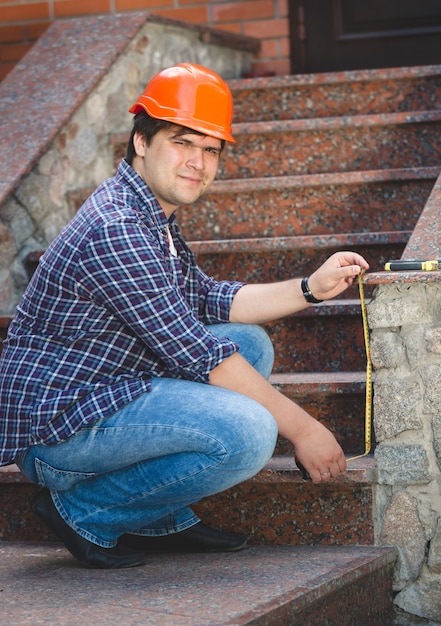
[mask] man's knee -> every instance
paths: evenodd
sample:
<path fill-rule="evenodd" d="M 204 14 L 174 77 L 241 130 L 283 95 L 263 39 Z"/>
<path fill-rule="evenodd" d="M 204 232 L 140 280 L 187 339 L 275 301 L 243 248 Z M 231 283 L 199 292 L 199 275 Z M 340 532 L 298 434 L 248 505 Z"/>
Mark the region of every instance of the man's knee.
<path fill-rule="evenodd" d="M 248 476 L 252 476 L 262 469 L 272 457 L 277 440 L 278 432 L 276 421 L 266 408 L 252 400 L 244 397 L 244 401 L 239 402 L 235 415 L 229 420 L 224 432 L 225 437 L 230 441 L 228 446 L 232 463 L 236 463 L 247 471 Z"/>
<path fill-rule="evenodd" d="M 232 323 L 211 326 L 210 328 L 215 335 L 220 336 L 228 336 L 229 339 L 239 345 L 239 353 L 258 371 L 267 379 L 272 371 L 274 360 L 274 349 L 271 340 L 265 330 L 261 327 L 254 324 Z"/>
<path fill-rule="evenodd" d="M 249 341 L 253 347 L 249 354 L 249 361 L 265 378 L 269 378 L 273 368 L 274 360 L 274 348 L 271 340 L 266 331 L 261 327 L 257 325 L 247 325 L 248 331 L 250 337 Z"/>

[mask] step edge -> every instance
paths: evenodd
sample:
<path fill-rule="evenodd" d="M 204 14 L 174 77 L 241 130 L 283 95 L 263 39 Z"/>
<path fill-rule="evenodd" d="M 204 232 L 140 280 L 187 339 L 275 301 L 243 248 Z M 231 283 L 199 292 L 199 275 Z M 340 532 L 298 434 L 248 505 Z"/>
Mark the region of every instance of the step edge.
<path fill-rule="evenodd" d="M 357 371 L 337 372 L 313 372 L 297 373 L 299 372 L 272 374 L 271 377 L 273 378 L 277 377 L 283 380 L 290 378 L 300 378 L 312 381 L 310 382 L 321 381 L 325 378 L 334 382 L 343 381 L 341 382 L 352 381 L 357 381 L 364 372 L 356 370 Z"/>
<path fill-rule="evenodd" d="M 271 374 L 269 380 L 272 385 L 283 387 L 290 386 L 305 390 L 309 389 L 313 390 L 318 388 L 324 392 L 329 388 L 329 390 L 339 389 L 346 390 L 348 386 L 353 388 L 359 387 L 363 390 L 365 386 L 366 376 L 364 369 L 363 371 L 333 372 L 294 372 L 290 373 L 286 372 L 276 373 Z"/>
<path fill-rule="evenodd" d="M 248 237 L 228 239 L 192 240 L 187 243 L 194 253 L 202 255 L 207 254 L 221 254 L 239 252 L 255 253 L 307 249 L 325 249 L 351 245 L 378 245 L 402 243 L 407 243 L 413 231 L 408 230 L 400 231 L 385 231 L 342 233 L 337 234 L 331 233 L 308 235 L 299 235 L 275 237 Z"/>
<path fill-rule="evenodd" d="M 329 85 L 350 84 L 357 82 L 367 83 L 374 81 L 386 82 L 392 80 L 402 81 L 407 80 L 417 80 L 423 78 L 437 77 L 441 76 L 441 65 L 431 64 L 419 66 L 408 66 L 388 68 L 379 68 L 360 70 L 347 70 L 335 72 L 320 72 L 312 74 L 296 74 L 281 76 L 230 79 L 227 81 L 232 91 L 244 89 L 249 90 L 256 89 L 256 85 L 263 89 L 268 85 L 272 88 L 276 87 Z"/>
<path fill-rule="evenodd" d="M 263 469 L 255 476 L 248 480 L 252 483 L 299 483 L 309 482 L 304 480 L 300 471 L 297 466 L 293 457 L 288 455 L 275 455 Z M 376 484 L 378 480 L 377 464 L 372 454 L 348 461 L 346 472 L 324 484 L 327 486 L 337 485 L 338 486 L 354 483 L 361 484 Z M 352 459 L 357 455 L 346 455 L 346 459 Z"/>
<path fill-rule="evenodd" d="M 349 185 L 365 185 L 377 183 L 436 180 L 441 173 L 441 166 L 425 167 L 394 168 L 378 170 L 354 170 L 350 171 L 292 175 L 245 178 L 219 179 L 214 181 L 204 197 L 209 199 L 212 195 L 239 193 L 239 192 L 274 191 L 291 188 Z M 82 188 L 67 190 L 67 196 L 72 197 L 83 192 L 89 196 L 95 191 L 96 187 L 92 186 L 87 186 Z"/>
<path fill-rule="evenodd" d="M 212 195 L 224 193 L 236 193 L 242 191 L 248 192 L 268 190 L 276 191 L 288 188 L 347 185 L 365 185 L 374 183 L 428 180 L 436 180 L 441 172 L 441 167 L 410 167 L 408 168 L 396 168 L 377 170 L 356 170 L 340 172 L 330 172 L 310 174 L 303 174 L 284 176 L 276 176 L 245 178 L 221 179 L 215 180 L 209 190 L 204 196 L 208 198 Z"/>
<path fill-rule="evenodd" d="M 339 117 L 305 118 L 286 120 L 275 120 L 237 123 L 232 125 L 232 131 L 234 136 L 257 134 L 265 135 L 273 133 L 288 132 L 299 132 L 337 130 L 341 129 L 371 127 L 428 123 L 441 121 L 441 108 L 427 111 L 405 112 L 358 115 L 350 115 Z"/>
<path fill-rule="evenodd" d="M 349 589 L 354 585 L 358 585 L 367 578 L 383 570 L 392 579 L 393 574 L 392 569 L 398 558 L 398 549 L 394 546 L 258 546 L 270 550 L 274 547 L 285 550 L 292 548 L 293 556 L 303 547 L 318 553 L 325 548 L 327 555 L 336 549 L 342 551 L 351 551 L 354 557 L 341 568 L 333 572 L 331 568 L 326 574 L 320 573 L 309 579 L 306 585 L 289 591 L 285 591 L 261 603 L 251 611 L 246 611 L 225 623 L 225 626 L 245 626 L 249 624 L 285 624 L 289 620 L 289 624 L 297 623 L 297 619 L 307 609 L 311 609 L 326 598 L 332 599 L 333 594 L 339 594 L 344 589 Z M 388 596 L 392 611 L 393 602 L 390 592 L 386 589 L 381 592 Z M 360 554 L 356 555 L 353 550 L 359 550 Z M 277 553 L 272 557 L 277 561 Z M 289 618 L 286 615 L 289 610 Z"/>
<path fill-rule="evenodd" d="M 293 457 L 289 455 L 275 455 L 263 469 L 255 476 L 248 480 L 252 482 L 279 482 L 279 478 L 284 482 L 303 482 L 300 471 L 296 465 Z M 349 463 L 346 473 L 331 481 L 336 484 L 352 482 L 372 483 L 376 478 L 376 463 L 374 457 L 370 455 Z M 33 484 L 21 471 L 15 463 L 9 465 L 0 467 L 0 484 Z M 354 455 L 348 455 L 350 459 Z"/>
<path fill-rule="evenodd" d="M 276 252 L 293 250 L 314 249 L 330 249 L 348 245 L 352 246 L 369 245 L 382 245 L 402 243 L 407 243 L 413 231 L 402 230 L 404 231 L 385 231 L 346 233 L 338 234 L 328 233 L 312 235 L 301 235 L 274 237 L 250 237 L 227 239 L 196 240 L 187 242 L 189 246 L 196 255 L 242 253 Z M 31 250 L 26 257 L 27 262 L 36 263 L 43 254 L 45 250 Z M 7 320 L 7 316 L 3 314 L 0 318 L 0 328 Z"/>

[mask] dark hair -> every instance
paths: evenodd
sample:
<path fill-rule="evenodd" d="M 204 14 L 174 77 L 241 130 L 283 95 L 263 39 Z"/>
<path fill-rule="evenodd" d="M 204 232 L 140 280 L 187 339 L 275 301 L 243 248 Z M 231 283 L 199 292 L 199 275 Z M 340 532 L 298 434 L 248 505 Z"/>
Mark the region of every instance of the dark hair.
<path fill-rule="evenodd" d="M 174 125 L 170 122 L 150 117 L 144 110 L 139 111 L 134 118 L 134 124 L 131 133 L 127 148 L 126 160 L 131 166 L 136 153 L 133 142 L 135 133 L 140 133 L 145 139 L 148 146 L 153 138 L 160 130 L 169 128 Z"/>
<path fill-rule="evenodd" d="M 145 138 L 147 145 L 149 145 L 154 136 L 160 131 L 174 126 L 178 129 L 177 136 L 181 134 L 193 133 L 199 135 L 204 135 L 204 133 L 181 126 L 175 124 L 171 122 L 150 117 L 144 110 L 139 111 L 134 118 L 134 123 L 128 143 L 126 155 L 126 160 L 131 166 L 136 153 L 134 146 L 134 137 L 135 133 L 139 133 Z M 222 151 L 225 145 L 225 140 L 221 140 L 221 149 Z"/>

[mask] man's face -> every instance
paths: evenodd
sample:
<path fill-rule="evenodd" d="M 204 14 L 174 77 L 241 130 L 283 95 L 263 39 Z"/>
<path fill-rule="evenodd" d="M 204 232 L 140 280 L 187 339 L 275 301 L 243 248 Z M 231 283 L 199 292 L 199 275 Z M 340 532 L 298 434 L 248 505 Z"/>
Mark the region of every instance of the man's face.
<path fill-rule="evenodd" d="M 221 140 L 207 136 L 195 134 L 190 130 L 182 134 L 180 126 L 158 131 L 148 146 L 141 134 L 136 133 L 134 139 L 136 154 L 133 163 L 133 167 L 149 186 L 166 214 L 170 216 L 179 206 L 196 201 L 210 186 L 216 175 L 221 149 Z"/>

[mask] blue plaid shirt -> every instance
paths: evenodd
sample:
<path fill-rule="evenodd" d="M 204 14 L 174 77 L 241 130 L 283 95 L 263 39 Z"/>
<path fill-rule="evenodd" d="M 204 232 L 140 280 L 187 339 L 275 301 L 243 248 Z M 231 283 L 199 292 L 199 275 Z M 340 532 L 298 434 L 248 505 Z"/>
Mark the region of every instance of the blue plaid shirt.
<path fill-rule="evenodd" d="M 166 215 L 141 177 L 123 160 L 120 164 L 116 176 L 106 181 L 95 191 L 44 254 L 12 321 L 0 360 L 0 465 L 11 462 L 21 450 L 38 443 L 52 444 L 66 439 L 87 423 L 112 414 L 151 388 L 150 377 L 176 377 L 206 383 L 211 370 L 237 350 L 237 346 L 227 338 L 218 339 L 207 328 L 207 324 L 228 321 L 233 298 L 244 283 L 228 281 L 217 282 L 203 273 L 174 223 L 169 224 Z M 171 230 L 178 257 L 170 253 L 166 233 L 167 225 Z"/>

